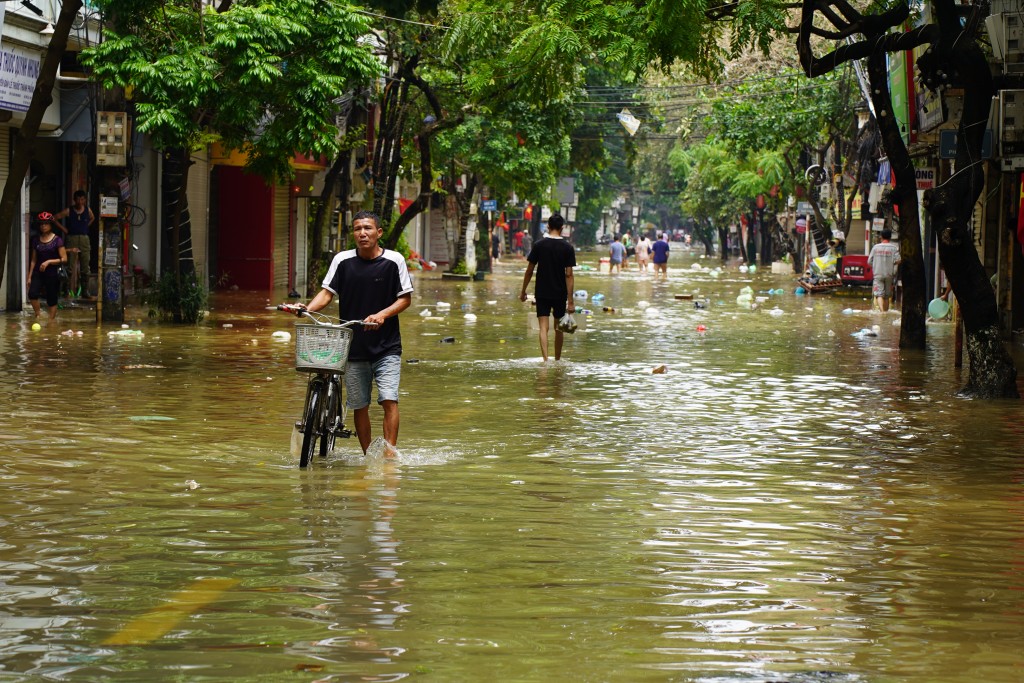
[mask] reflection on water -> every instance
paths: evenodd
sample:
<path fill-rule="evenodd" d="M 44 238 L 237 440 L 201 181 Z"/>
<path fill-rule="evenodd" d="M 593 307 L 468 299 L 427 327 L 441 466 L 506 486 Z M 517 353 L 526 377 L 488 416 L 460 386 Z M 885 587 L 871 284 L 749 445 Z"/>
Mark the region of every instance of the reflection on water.
<path fill-rule="evenodd" d="M 362 457 L 355 440 L 341 440 L 335 454 L 300 472 L 289 448 L 291 426 L 301 409 L 304 377 L 293 371 L 291 342 L 271 338 L 295 321 L 262 309 L 264 296 L 220 295 L 206 325 L 184 329 L 142 321 L 143 337 L 110 337 L 77 311 L 36 333 L 20 315 L 0 318 L 0 384 L 7 408 L 0 415 L 0 475 L 6 487 L 0 510 L 0 655 L 5 674 L 44 680 L 396 680 L 423 673 L 440 680 L 512 680 L 877 681 L 882 680 L 1017 681 L 1024 662 L 1024 564 L 1020 404 L 956 400 L 949 325 L 932 326 L 927 353 L 900 352 L 894 315 L 870 314 L 866 297 L 797 298 L 786 277 L 690 271 L 688 262 L 674 269 L 668 282 L 580 273 L 578 287 L 607 295 L 582 332 L 567 338 L 564 361 L 541 364 L 526 307 L 515 299 L 522 272 L 513 268 L 471 285 L 421 277 L 412 309 L 403 315 L 402 452 L 395 462 Z M 739 289 L 749 283 L 759 293 L 784 286 L 752 312 L 734 304 Z M 442 321 L 417 315 L 440 301 L 452 304 Z M 877 336 L 852 336 L 877 324 Z"/>

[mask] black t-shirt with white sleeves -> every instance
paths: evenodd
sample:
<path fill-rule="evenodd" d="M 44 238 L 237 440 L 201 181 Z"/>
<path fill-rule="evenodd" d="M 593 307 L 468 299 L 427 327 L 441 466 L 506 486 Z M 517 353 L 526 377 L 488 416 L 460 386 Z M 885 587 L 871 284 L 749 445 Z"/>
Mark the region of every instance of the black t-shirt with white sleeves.
<path fill-rule="evenodd" d="M 338 299 L 341 318 L 345 320 L 361 320 L 390 306 L 401 296 L 413 292 L 412 281 L 404 258 L 400 253 L 386 249 L 376 258 L 367 260 L 358 256 L 356 249 L 339 252 L 334 258 L 325 276 L 322 287 L 332 292 Z M 376 330 L 365 330 L 359 325 L 353 327 L 353 338 L 348 360 L 372 362 L 389 355 L 401 355 L 402 349 L 398 316 L 391 316 Z"/>

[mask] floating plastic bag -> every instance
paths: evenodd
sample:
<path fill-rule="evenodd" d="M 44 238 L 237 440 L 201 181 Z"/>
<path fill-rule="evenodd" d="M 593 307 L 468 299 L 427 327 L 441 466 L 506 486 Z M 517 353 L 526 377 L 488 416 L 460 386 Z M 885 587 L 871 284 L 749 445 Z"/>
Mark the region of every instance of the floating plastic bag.
<path fill-rule="evenodd" d="M 616 116 L 620 123 L 631 136 L 635 135 L 638 130 L 641 123 L 629 110 L 624 108 L 621 112 L 616 115 Z"/>

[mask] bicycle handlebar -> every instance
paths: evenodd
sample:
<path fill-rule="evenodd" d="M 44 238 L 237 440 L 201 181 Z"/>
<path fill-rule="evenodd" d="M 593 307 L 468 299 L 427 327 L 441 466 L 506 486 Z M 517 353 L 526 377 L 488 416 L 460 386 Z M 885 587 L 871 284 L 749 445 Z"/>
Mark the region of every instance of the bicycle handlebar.
<path fill-rule="evenodd" d="M 300 304 L 280 304 L 273 308 L 280 311 L 284 311 L 300 317 L 305 317 L 313 321 L 314 324 L 323 326 L 348 327 L 361 324 L 367 327 L 374 328 L 379 327 L 377 323 L 368 322 L 364 320 L 343 320 L 318 312 L 310 311 Z"/>

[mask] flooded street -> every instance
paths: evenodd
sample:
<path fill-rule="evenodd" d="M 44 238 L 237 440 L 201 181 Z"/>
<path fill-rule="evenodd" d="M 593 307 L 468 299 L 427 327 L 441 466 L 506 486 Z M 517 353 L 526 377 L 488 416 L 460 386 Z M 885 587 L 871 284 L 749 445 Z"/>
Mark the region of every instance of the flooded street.
<path fill-rule="evenodd" d="M 290 446 L 292 425 L 302 409 L 305 376 L 293 371 L 293 343 L 270 336 L 295 324 L 288 315 L 267 311 L 263 294 L 216 294 L 210 316 L 199 328 L 157 324 L 133 309 L 142 337 L 110 337 L 88 311 L 65 312 L 37 333 L 28 315 L 0 315 L 0 477 L 0 679 L 96 681 L 162 680 L 431 681 L 900 681 L 1017 682 L 1024 676 L 1024 408 L 1021 403 L 955 399 L 951 324 L 931 325 L 927 353 L 900 353 L 895 315 L 870 314 L 868 296 L 795 296 L 792 276 L 694 271 L 674 251 L 669 281 L 578 272 L 575 287 L 604 295 L 581 332 L 567 338 L 563 362 L 542 365 L 528 307 L 517 300 L 523 270 L 507 263 L 481 283 L 450 282 L 434 274 L 414 274 L 413 306 L 403 314 L 401 457 L 393 464 L 362 461 L 356 439 L 340 440 L 334 455 L 302 471 Z M 752 312 L 735 304 L 742 286 L 757 294 L 783 287 Z M 879 336 L 852 336 L 877 324 Z"/>

